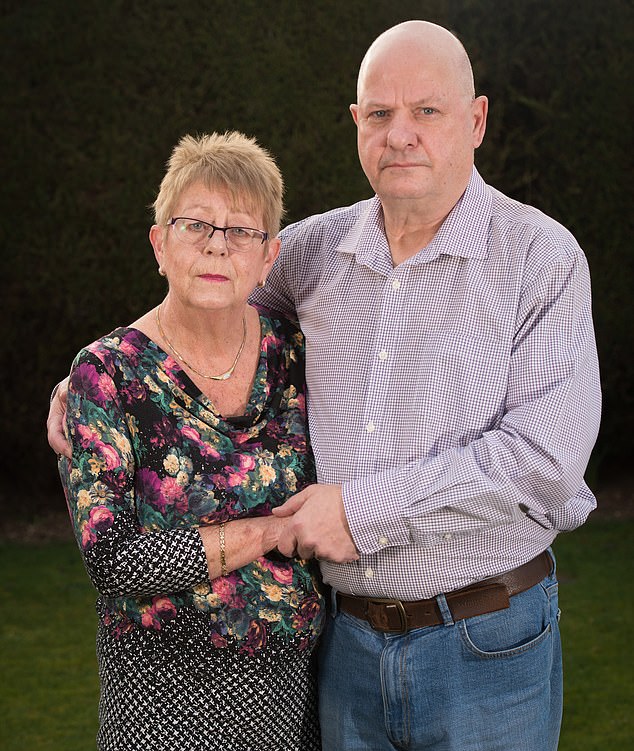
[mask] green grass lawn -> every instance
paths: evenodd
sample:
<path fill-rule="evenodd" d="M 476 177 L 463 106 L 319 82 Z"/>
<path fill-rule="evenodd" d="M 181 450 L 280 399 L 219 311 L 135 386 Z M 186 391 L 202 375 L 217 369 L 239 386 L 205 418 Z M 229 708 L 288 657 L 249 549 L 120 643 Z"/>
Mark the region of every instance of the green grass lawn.
<path fill-rule="evenodd" d="M 634 661 L 631 650 L 634 616 L 634 520 L 594 521 L 568 535 L 560 535 L 555 545 L 560 581 L 561 628 L 563 644 L 565 692 L 564 697 L 564 715 L 560 751 L 620 751 L 634 747 Z"/>
<path fill-rule="evenodd" d="M 98 690 L 94 644 L 95 624 L 94 593 L 73 542 L 30 546 L 0 542 L 0 747 L 5 751 L 84 751 L 95 747 Z M 634 747 L 634 666 L 630 646 L 634 601 L 634 560 L 631 549 L 634 538 L 634 520 L 622 521 L 594 521 L 570 535 L 562 535 L 556 543 L 560 580 L 561 629 L 564 643 L 565 707 L 560 751 L 614 751 Z"/>
<path fill-rule="evenodd" d="M 0 747 L 5 751 L 84 751 L 95 747 L 98 692 L 95 650 L 96 617 L 94 607 L 95 593 L 85 571 L 76 544 L 70 542 L 35 546 L 1 545 L 0 550 L 0 653 L 2 675 L 0 682 Z"/>

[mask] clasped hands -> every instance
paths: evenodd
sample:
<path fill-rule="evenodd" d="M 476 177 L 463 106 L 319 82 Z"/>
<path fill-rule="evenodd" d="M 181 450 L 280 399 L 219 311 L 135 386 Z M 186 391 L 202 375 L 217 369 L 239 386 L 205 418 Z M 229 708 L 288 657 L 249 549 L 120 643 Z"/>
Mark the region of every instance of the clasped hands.
<path fill-rule="evenodd" d="M 306 559 L 312 557 L 337 563 L 348 563 L 359 558 L 344 511 L 341 485 L 327 484 L 315 484 L 307 487 L 292 497 L 281 506 L 274 508 L 272 513 L 278 517 L 289 518 L 278 540 L 277 548 L 283 555 L 290 556 L 295 555 Z"/>

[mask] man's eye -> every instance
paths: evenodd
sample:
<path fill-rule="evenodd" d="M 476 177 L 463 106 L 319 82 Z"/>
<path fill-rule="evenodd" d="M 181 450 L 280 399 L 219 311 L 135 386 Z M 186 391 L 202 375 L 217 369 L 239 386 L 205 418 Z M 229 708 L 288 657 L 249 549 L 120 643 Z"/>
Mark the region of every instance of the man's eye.
<path fill-rule="evenodd" d="M 389 113 L 385 110 L 377 110 L 370 113 L 370 118 L 377 119 L 383 119 L 388 116 L 386 115 Z"/>
<path fill-rule="evenodd" d="M 434 108 L 430 107 L 423 107 L 419 109 L 419 112 L 424 115 L 431 115 L 435 113 L 436 111 Z"/>

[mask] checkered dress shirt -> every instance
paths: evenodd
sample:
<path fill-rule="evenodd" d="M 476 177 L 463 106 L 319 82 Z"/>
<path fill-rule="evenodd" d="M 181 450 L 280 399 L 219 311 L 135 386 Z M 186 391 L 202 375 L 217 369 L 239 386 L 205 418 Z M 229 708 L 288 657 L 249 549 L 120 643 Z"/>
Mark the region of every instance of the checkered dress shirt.
<path fill-rule="evenodd" d="M 298 316 L 306 340 L 309 423 L 320 483 L 342 483 L 345 510 L 361 559 L 353 564 L 322 563 L 324 579 L 337 589 L 350 594 L 415 600 L 446 592 L 514 568 L 546 549 L 558 533 L 581 525 L 597 503 L 582 478 L 598 431 L 601 403 L 598 367 L 591 313 L 590 281 L 586 259 L 571 233 L 536 209 L 516 202 L 487 185 L 475 169 L 468 187 L 429 246 L 394 268 L 384 230 L 381 205 L 377 197 L 295 223 L 283 230 L 281 255 L 256 301 Z"/>

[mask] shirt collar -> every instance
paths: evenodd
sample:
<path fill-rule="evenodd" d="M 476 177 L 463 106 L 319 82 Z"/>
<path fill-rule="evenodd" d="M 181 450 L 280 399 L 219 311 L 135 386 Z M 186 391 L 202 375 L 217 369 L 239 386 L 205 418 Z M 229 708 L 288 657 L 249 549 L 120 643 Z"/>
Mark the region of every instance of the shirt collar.
<path fill-rule="evenodd" d="M 485 258 L 488 254 L 488 233 L 492 209 L 492 197 L 487 185 L 474 167 L 466 190 L 448 215 L 430 244 L 404 263 L 410 265 L 417 265 L 431 261 L 444 254 L 467 258 Z M 390 272 L 393 267 L 384 227 L 382 207 L 379 198 L 376 196 L 362 203 L 363 208 L 356 223 L 336 248 L 339 252 L 357 255 L 357 262 L 381 272 Z"/>

